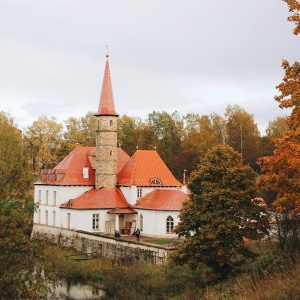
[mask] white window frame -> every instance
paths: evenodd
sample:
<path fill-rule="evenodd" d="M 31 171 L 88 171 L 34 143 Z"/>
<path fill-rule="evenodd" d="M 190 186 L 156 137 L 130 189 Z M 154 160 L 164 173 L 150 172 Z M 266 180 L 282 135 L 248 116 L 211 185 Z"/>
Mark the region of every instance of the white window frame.
<path fill-rule="evenodd" d="M 99 223 L 100 217 L 99 213 L 97 214 L 98 213 L 94 214 L 93 213 L 92 225 L 92 229 L 95 230 L 99 230 L 100 228 Z"/>
<path fill-rule="evenodd" d="M 170 215 L 169 215 L 166 220 L 166 232 L 169 233 L 173 233 L 174 227 L 174 220 L 172 216 Z"/>
<path fill-rule="evenodd" d="M 160 185 L 161 184 L 161 180 L 158 178 L 153 178 L 150 183 L 152 185 Z"/>
<path fill-rule="evenodd" d="M 56 204 L 57 192 L 55 191 L 53 191 L 53 206 L 56 206 Z"/>
<path fill-rule="evenodd" d="M 142 197 L 142 188 L 137 188 L 137 199 L 143 198 Z"/>
<path fill-rule="evenodd" d="M 71 213 L 67 213 L 67 222 L 66 226 L 67 224 L 67 229 L 70 229 L 71 227 Z"/>
<path fill-rule="evenodd" d="M 140 222 L 140 228 L 139 226 L 140 231 L 143 231 L 143 225 L 144 223 L 143 216 L 144 215 L 140 214 L 139 222 L 140 220 L 139 224 Z"/>
<path fill-rule="evenodd" d="M 56 211 L 53 211 L 52 214 L 52 224 L 54 228 L 56 225 Z"/>

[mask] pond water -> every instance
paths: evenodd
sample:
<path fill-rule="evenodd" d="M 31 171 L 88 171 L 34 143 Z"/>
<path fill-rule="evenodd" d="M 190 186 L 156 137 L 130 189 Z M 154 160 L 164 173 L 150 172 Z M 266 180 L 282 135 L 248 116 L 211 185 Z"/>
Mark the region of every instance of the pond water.
<path fill-rule="evenodd" d="M 67 284 L 62 283 L 53 288 L 49 294 L 47 299 L 50 300 L 92 300 L 105 299 L 105 291 L 102 290 L 88 285 L 75 284 L 70 286 L 67 286 Z"/>

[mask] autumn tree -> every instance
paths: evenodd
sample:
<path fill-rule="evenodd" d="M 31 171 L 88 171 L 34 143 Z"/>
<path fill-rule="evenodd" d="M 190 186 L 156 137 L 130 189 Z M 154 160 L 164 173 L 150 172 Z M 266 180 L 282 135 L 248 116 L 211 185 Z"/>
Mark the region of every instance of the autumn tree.
<path fill-rule="evenodd" d="M 300 242 L 300 192 L 299 188 L 300 168 L 300 65 L 297 61 L 292 64 L 285 60 L 282 60 L 282 67 L 285 73 L 283 80 L 277 87 L 279 95 L 275 96 L 275 100 L 279 103 L 279 108 L 288 108 L 293 109 L 288 119 L 288 129 L 283 132 L 282 136 L 274 136 L 272 140 L 275 146 L 274 156 L 263 157 L 260 161 L 264 174 L 260 177 L 259 184 L 262 189 L 269 190 L 275 194 L 275 200 L 273 204 L 276 213 L 277 225 L 277 232 L 280 245 L 283 252 L 292 254 L 299 248 Z M 295 13 L 287 19 L 297 24 L 293 34 L 300 34 L 299 19 L 300 3 L 297 1 L 284 0 L 288 5 L 290 12 Z"/>
<path fill-rule="evenodd" d="M 65 143 L 67 143 L 70 151 L 74 149 L 77 145 L 84 146 L 95 146 L 96 140 L 96 118 L 92 112 L 88 112 L 84 117 L 77 118 L 71 117 L 64 121 L 65 126 L 66 130 L 65 130 L 63 135 Z"/>
<path fill-rule="evenodd" d="M 300 2 L 296 0 L 282 0 L 287 3 L 289 8 L 289 11 L 293 13 L 292 15 L 288 17 L 288 20 L 295 23 L 295 27 L 293 32 L 296 36 L 297 35 L 300 33 L 300 18 L 299 14 L 300 8 Z"/>
<path fill-rule="evenodd" d="M 57 122 L 57 119 L 54 117 L 48 117 L 44 115 L 39 117 L 38 116 L 38 120 L 33 122 L 32 126 L 30 126 L 25 130 L 24 135 L 24 141 L 26 146 L 27 152 L 32 170 L 36 174 L 40 173 L 40 169 L 52 168 L 63 158 L 58 155 L 61 151 L 62 146 L 63 142 L 63 125 Z"/>
<path fill-rule="evenodd" d="M 32 183 L 31 171 L 24 153 L 22 134 L 17 128 L 12 117 L 0 111 L 0 220 L 0 299 L 40 299 L 46 295 L 47 290 L 42 274 L 45 269 L 43 254 L 42 250 L 38 242 L 29 240 L 32 228 L 33 200 L 29 193 Z"/>
<path fill-rule="evenodd" d="M 288 116 L 278 116 L 273 120 L 269 121 L 267 126 L 266 131 L 267 136 L 269 136 L 282 137 L 283 133 L 289 129 L 289 125 Z"/>
<path fill-rule="evenodd" d="M 182 149 L 179 154 L 179 155 L 175 157 L 175 163 L 180 173 L 185 169 L 187 170 L 187 174 L 189 174 L 196 169 L 197 165 L 207 152 L 210 149 L 217 144 L 217 135 L 214 129 L 213 129 L 211 121 L 209 117 L 205 115 L 201 116 L 198 114 L 190 113 L 183 117 L 184 127 L 182 141 Z M 179 168 L 180 164 L 182 166 Z"/>
<path fill-rule="evenodd" d="M 299 189 L 300 167 L 300 84 L 300 66 L 298 61 L 291 65 L 285 59 L 281 65 L 285 71 L 285 75 L 282 83 L 277 86 L 280 94 L 274 98 L 279 102 L 281 108 L 292 108 L 292 112 L 289 118 L 289 123 L 288 130 L 284 131 L 281 137 L 272 136 L 272 140 L 275 146 L 274 156 L 265 157 L 260 160 L 262 168 L 263 174 L 260 179 L 259 183 L 262 189 L 266 190 L 270 190 L 274 192 L 276 196 L 273 205 L 277 214 L 278 224 L 278 237 L 282 251 L 290 251 L 298 248 L 300 244 L 300 193 Z"/>
<path fill-rule="evenodd" d="M 243 157 L 229 146 L 216 146 L 209 152 L 201 162 L 198 170 L 193 173 L 188 185 L 191 192 L 189 200 L 185 202 L 179 216 L 181 221 L 175 231 L 178 235 L 187 237 L 175 253 L 172 259 L 179 264 L 189 264 L 193 269 L 206 265 L 212 268 L 212 272 L 218 276 L 224 276 L 233 271 L 249 257 L 253 254 L 245 247 L 244 238 L 257 239 L 261 238 L 267 233 L 268 225 L 268 219 L 265 208 L 259 205 L 256 199 L 256 173 L 248 166 L 243 165 Z"/>
<path fill-rule="evenodd" d="M 277 116 L 274 120 L 270 120 L 268 123 L 266 130 L 266 135 L 259 138 L 259 157 L 262 157 L 269 156 L 273 155 L 275 149 L 274 144 L 272 141 L 271 137 L 282 137 L 284 131 L 288 130 L 288 117 L 286 116 Z M 267 194 L 263 193 L 262 196 L 264 198 L 268 205 L 270 205 L 274 200 L 273 193 L 270 194 L 270 198 L 267 192 Z"/>
<path fill-rule="evenodd" d="M 259 140 L 260 134 L 257 125 L 254 121 L 254 116 L 248 113 L 242 108 L 237 105 L 230 106 L 229 104 L 226 109 L 225 116 L 227 120 L 226 124 L 227 128 L 227 133 L 228 139 L 227 144 L 234 148 L 237 152 L 241 153 L 244 159 L 245 164 L 249 164 L 254 170 L 258 170 L 257 160 L 259 156 L 258 147 Z"/>
<path fill-rule="evenodd" d="M 157 141 L 157 137 L 155 133 L 149 124 L 141 119 L 142 118 L 135 118 L 135 123 L 136 127 L 134 133 L 134 144 L 136 148 L 141 149 L 148 150 L 152 150 L 156 148 L 158 143 Z"/>
<path fill-rule="evenodd" d="M 216 113 L 212 113 L 210 116 L 211 124 L 212 122 L 212 127 L 217 137 L 217 143 L 222 145 L 226 145 L 228 140 L 227 127 L 226 123 L 226 119 L 222 116 Z"/>

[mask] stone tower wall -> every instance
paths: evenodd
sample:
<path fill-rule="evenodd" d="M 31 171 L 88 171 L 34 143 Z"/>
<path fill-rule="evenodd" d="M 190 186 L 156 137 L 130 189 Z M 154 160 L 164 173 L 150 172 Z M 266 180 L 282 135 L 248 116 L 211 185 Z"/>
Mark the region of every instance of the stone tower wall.
<path fill-rule="evenodd" d="M 116 184 L 117 168 L 117 116 L 97 116 L 96 133 L 96 188 L 98 189 L 102 187 L 109 188 L 115 188 Z"/>

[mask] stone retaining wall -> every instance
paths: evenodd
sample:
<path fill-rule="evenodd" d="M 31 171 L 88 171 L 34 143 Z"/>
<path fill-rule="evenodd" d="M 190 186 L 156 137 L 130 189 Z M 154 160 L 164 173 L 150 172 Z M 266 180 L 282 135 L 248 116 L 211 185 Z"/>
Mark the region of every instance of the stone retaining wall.
<path fill-rule="evenodd" d="M 72 248 L 78 251 L 97 256 L 107 257 L 113 259 L 119 259 L 125 262 L 149 262 L 155 264 L 161 264 L 167 262 L 168 254 L 175 249 L 167 249 L 158 245 L 157 246 L 147 245 L 133 241 L 128 241 L 124 239 L 110 236 L 98 235 L 82 232 L 56 228 L 35 224 L 33 228 L 32 235 L 34 239 L 46 240 L 57 245 L 64 247 Z"/>

